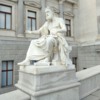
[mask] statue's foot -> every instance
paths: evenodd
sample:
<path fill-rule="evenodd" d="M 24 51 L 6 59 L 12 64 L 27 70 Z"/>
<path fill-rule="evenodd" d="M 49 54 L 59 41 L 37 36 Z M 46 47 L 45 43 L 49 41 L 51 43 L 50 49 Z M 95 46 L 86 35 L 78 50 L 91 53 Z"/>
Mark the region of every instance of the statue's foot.
<path fill-rule="evenodd" d="M 41 66 L 39 65 L 43 66 L 41 65 L 46 66 L 50 66 L 51 64 L 51 63 L 49 58 L 45 58 L 45 59 L 39 61 L 33 64 L 36 66 Z"/>
<path fill-rule="evenodd" d="M 49 62 L 38 62 L 33 64 L 36 66 L 50 66 L 52 64 Z"/>
<path fill-rule="evenodd" d="M 26 60 L 23 61 L 19 63 L 18 64 L 18 65 L 23 66 L 30 65 L 30 61 Z"/>
<path fill-rule="evenodd" d="M 53 60 L 52 65 L 58 66 L 62 64 L 61 63 L 60 60 L 58 63 L 58 61 L 54 61 Z"/>

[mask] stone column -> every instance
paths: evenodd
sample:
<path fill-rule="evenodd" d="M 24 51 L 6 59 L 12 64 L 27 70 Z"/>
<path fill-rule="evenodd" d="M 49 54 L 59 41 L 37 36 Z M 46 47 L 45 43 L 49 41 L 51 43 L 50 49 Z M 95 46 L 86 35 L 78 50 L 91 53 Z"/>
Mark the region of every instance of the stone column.
<path fill-rule="evenodd" d="M 19 36 L 23 36 L 24 34 L 24 7 L 23 0 L 18 0 L 18 17 L 17 30 L 17 35 Z"/>
<path fill-rule="evenodd" d="M 60 17 L 64 18 L 64 3 L 62 3 L 66 0 L 60 0 L 59 3 L 60 15 Z"/>
<path fill-rule="evenodd" d="M 74 17 L 74 21 L 73 19 L 74 23 L 73 21 L 74 25 L 73 28 L 74 32 L 74 36 L 76 41 L 79 41 L 79 33 L 78 35 L 79 31 L 79 24 L 78 20 L 79 22 L 78 14 L 79 16 L 78 9 L 78 5 L 76 4 L 74 4 L 73 9 Z"/>
<path fill-rule="evenodd" d="M 98 34 L 100 34 L 100 16 L 97 17 L 98 29 Z"/>
<path fill-rule="evenodd" d="M 100 16 L 97 16 L 97 24 L 98 28 L 97 26 L 98 30 L 98 33 L 96 41 L 100 41 Z"/>
<path fill-rule="evenodd" d="M 40 15 L 41 23 L 39 24 L 43 25 L 45 21 L 45 11 L 44 13 L 46 6 L 46 0 L 41 0 L 41 17 Z"/>
<path fill-rule="evenodd" d="M 2 76 L 2 67 L 1 69 L 2 65 L 1 61 L 2 62 L 0 59 L 0 67 L 1 65 L 0 70 L 0 76 Z M 0 87 L 1 89 L 2 81 L 2 77 L 0 77 Z"/>

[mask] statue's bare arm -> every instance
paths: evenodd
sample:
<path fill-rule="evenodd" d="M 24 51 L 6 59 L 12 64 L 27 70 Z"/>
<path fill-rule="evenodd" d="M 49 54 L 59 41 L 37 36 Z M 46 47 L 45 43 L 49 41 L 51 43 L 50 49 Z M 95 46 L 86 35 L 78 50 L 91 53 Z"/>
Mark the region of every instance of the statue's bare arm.
<path fill-rule="evenodd" d="M 43 28 L 46 24 L 46 22 L 40 29 L 32 31 L 27 30 L 25 33 L 30 34 L 41 34 L 41 32 Z"/>
<path fill-rule="evenodd" d="M 63 19 L 58 20 L 61 21 L 59 23 L 61 28 L 57 30 L 57 33 L 66 33 L 66 28 L 65 23 Z"/>

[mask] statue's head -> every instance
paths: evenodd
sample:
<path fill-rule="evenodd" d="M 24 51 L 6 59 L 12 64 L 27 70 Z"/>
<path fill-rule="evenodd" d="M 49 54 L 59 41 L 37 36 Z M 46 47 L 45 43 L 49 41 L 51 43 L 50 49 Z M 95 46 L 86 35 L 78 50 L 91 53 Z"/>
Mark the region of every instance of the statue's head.
<path fill-rule="evenodd" d="M 52 20 L 54 16 L 54 11 L 52 7 L 47 7 L 45 10 L 46 16 L 46 20 Z"/>

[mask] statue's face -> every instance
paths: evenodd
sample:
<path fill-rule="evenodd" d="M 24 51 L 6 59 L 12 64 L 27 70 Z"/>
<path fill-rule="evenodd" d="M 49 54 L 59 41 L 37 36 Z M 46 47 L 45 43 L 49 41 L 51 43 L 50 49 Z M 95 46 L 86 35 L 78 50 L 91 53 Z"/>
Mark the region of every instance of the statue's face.
<path fill-rule="evenodd" d="M 45 10 L 46 16 L 46 20 L 52 20 L 53 16 L 53 12 L 49 9 L 47 9 Z"/>

